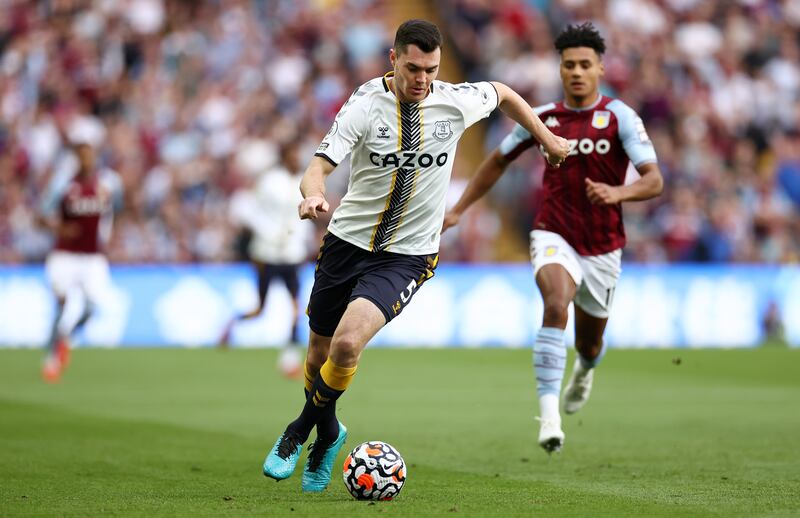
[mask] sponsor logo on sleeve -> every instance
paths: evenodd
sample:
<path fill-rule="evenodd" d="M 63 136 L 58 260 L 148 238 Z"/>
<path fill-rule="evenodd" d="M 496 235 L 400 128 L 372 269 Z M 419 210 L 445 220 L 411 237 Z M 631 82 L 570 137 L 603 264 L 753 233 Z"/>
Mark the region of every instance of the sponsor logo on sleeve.
<path fill-rule="evenodd" d="M 338 130 L 338 122 L 334 120 L 334 121 L 326 136 L 327 137 L 334 135 Z"/>
<path fill-rule="evenodd" d="M 638 135 L 641 143 L 647 143 L 651 141 L 645 129 L 644 123 L 641 118 L 637 117 L 635 121 L 635 128 Z"/>

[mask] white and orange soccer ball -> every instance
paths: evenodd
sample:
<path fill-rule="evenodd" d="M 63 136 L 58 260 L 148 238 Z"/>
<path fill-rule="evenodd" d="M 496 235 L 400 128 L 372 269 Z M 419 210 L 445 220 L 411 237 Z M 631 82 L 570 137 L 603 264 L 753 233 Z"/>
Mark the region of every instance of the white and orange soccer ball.
<path fill-rule="evenodd" d="M 347 457 L 344 463 L 343 472 L 344 485 L 353 497 L 359 500 L 391 500 L 398 495 L 404 484 L 407 476 L 407 470 L 403 459 L 397 450 L 387 443 L 379 441 L 368 441 L 357 446 Z"/>

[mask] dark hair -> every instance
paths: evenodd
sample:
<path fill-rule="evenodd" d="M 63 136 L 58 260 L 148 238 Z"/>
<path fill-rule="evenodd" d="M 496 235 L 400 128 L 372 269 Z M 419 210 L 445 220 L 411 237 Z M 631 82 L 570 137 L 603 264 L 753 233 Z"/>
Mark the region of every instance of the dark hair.
<path fill-rule="evenodd" d="M 606 49 L 604 40 L 598 31 L 591 22 L 587 22 L 580 25 L 568 25 L 556 38 L 554 44 L 555 48 L 561 53 L 567 48 L 584 47 L 592 48 L 598 55 L 602 55 Z"/>
<path fill-rule="evenodd" d="M 404 21 L 397 30 L 394 45 L 395 52 L 400 53 L 404 53 L 409 45 L 415 45 L 421 50 L 426 53 L 432 52 L 437 48 L 441 47 L 442 43 L 442 36 L 437 26 L 434 24 L 425 20 L 415 19 Z"/>

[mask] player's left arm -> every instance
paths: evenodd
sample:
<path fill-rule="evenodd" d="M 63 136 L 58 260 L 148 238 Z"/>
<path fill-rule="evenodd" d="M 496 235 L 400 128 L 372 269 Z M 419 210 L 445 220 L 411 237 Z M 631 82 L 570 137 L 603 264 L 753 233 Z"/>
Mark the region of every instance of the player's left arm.
<path fill-rule="evenodd" d="M 553 166 L 558 166 L 564 161 L 569 151 L 569 145 L 567 140 L 551 132 L 523 98 L 511 88 L 502 83 L 496 82 L 491 82 L 497 92 L 499 101 L 498 106 L 505 114 L 518 123 L 534 137 L 543 146 L 548 162 Z"/>
<path fill-rule="evenodd" d="M 595 182 L 588 178 L 585 179 L 586 191 L 587 196 L 593 204 L 612 205 L 628 201 L 644 201 L 659 196 L 663 190 L 663 177 L 657 163 L 653 162 L 643 164 L 636 168 L 641 177 L 633 183 L 627 185 L 613 186 L 600 182 Z"/>
<path fill-rule="evenodd" d="M 599 182 L 595 182 L 588 178 L 585 179 L 586 195 L 593 204 L 612 205 L 627 201 L 641 201 L 653 198 L 661 194 L 663 190 L 663 177 L 657 163 L 656 153 L 642 121 L 635 111 L 620 101 L 616 100 L 607 106 L 617 116 L 619 136 L 621 142 L 626 153 L 640 174 L 640 178 L 631 184 L 614 186 Z"/>

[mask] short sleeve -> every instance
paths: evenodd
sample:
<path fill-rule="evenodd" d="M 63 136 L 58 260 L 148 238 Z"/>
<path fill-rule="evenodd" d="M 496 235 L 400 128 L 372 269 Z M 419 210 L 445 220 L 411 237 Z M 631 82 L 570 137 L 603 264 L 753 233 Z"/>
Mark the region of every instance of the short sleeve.
<path fill-rule="evenodd" d="M 56 167 L 53 172 L 42 197 L 39 204 L 39 212 L 43 215 L 48 217 L 55 216 L 59 209 L 59 207 L 73 177 L 75 173 L 68 167 Z"/>
<path fill-rule="evenodd" d="M 353 149 L 358 141 L 363 135 L 367 120 L 367 108 L 368 96 L 359 93 L 359 89 L 357 89 L 339 111 L 330 128 L 317 149 L 315 156 L 319 156 L 329 161 L 332 165 L 337 166 Z"/>
<path fill-rule="evenodd" d="M 614 113 L 618 121 L 618 127 L 619 137 L 628 156 L 634 166 L 638 167 L 643 164 L 656 162 L 657 158 L 654 147 L 646 131 L 642 120 L 634 110 L 617 99 L 607 105 L 608 109 Z"/>
<path fill-rule="evenodd" d="M 464 123 L 466 128 L 487 117 L 496 109 L 499 103 L 499 96 L 494 86 L 489 82 L 478 82 L 476 83 L 462 83 L 457 85 L 453 85 L 455 92 L 455 97 L 464 116 Z"/>
<path fill-rule="evenodd" d="M 110 195 L 111 202 L 114 212 L 118 212 L 122 209 L 123 203 L 123 185 L 120 175 L 115 171 L 109 168 L 104 168 L 100 177 L 100 182 Z"/>

